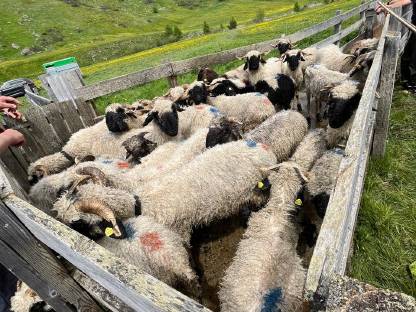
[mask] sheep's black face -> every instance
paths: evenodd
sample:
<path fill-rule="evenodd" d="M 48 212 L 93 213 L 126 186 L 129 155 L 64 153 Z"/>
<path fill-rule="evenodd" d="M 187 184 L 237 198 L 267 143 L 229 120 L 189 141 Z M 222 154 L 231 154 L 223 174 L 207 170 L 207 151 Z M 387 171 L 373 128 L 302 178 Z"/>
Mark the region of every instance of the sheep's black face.
<path fill-rule="evenodd" d="M 287 62 L 289 67 L 291 71 L 295 71 L 298 68 L 301 61 L 305 61 L 305 60 L 300 52 L 295 55 L 285 55 L 283 59 L 283 62 Z"/>
<path fill-rule="evenodd" d="M 79 220 L 71 222 L 69 225 L 70 228 L 87 237 L 92 240 L 97 240 L 103 237 L 104 236 L 104 232 L 96 226 L 89 223 L 84 220 L 80 219 Z"/>
<path fill-rule="evenodd" d="M 203 68 L 199 71 L 197 79 L 198 81 L 202 81 L 207 84 L 210 84 L 214 79 L 218 78 L 218 74 L 213 70 L 210 68 Z"/>
<path fill-rule="evenodd" d="M 328 118 L 329 126 L 333 128 L 339 128 L 343 126 L 345 122 L 349 120 L 358 106 L 361 96 L 360 94 L 356 94 L 351 98 L 346 100 L 342 99 L 336 99 L 331 96 L 328 105 L 328 114 L 327 112 Z"/>
<path fill-rule="evenodd" d="M 312 198 L 312 202 L 314 205 L 317 213 L 319 217 L 323 219 L 325 215 L 328 203 L 330 198 L 329 194 L 325 193 L 320 193 Z"/>
<path fill-rule="evenodd" d="M 126 150 L 126 159 L 132 158 L 134 162 L 140 163 L 141 158 L 145 157 L 153 151 L 157 146 L 157 144 L 149 140 L 144 137 L 146 133 L 141 133 L 130 138 L 123 142 L 122 145 Z"/>
<path fill-rule="evenodd" d="M 217 126 L 210 127 L 206 139 L 206 148 L 210 148 L 216 145 L 222 144 L 238 140 L 242 138 L 242 134 L 241 125 L 238 123 L 225 119 Z"/>
<path fill-rule="evenodd" d="M 215 85 L 215 87 L 211 90 L 210 95 L 211 96 L 215 97 L 220 95 L 233 96 L 237 95 L 239 92 L 238 88 L 229 80 L 223 80 Z"/>
<path fill-rule="evenodd" d="M 277 44 L 277 48 L 281 55 L 285 53 L 289 50 L 291 49 L 291 44 L 287 42 L 280 42 Z"/>
<path fill-rule="evenodd" d="M 196 85 L 191 89 L 188 91 L 188 95 L 189 95 L 188 101 L 195 104 L 196 105 L 203 103 L 206 103 L 207 101 L 208 92 L 206 87 L 205 84 L 199 84 L 201 85 Z"/>
<path fill-rule="evenodd" d="M 118 108 L 117 108 L 116 112 L 107 112 L 106 115 L 106 124 L 110 132 L 123 132 L 129 130 L 128 125 L 126 121 L 128 117 L 124 108 L 120 107 Z"/>
<path fill-rule="evenodd" d="M 247 68 L 251 71 L 254 71 L 259 69 L 261 61 L 263 64 L 264 62 L 261 57 L 262 56 L 251 55 L 246 61 L 246 65 L 245 63 L 244 69 L 248 69 Z"/>
<path fill-rule="evenodd" d="M 33 174 L 28 177 L 28 181 L 30 186 L 33 186 L 40 181 L 43 177 L 43 172 L 36 172 L 36 170 Z"/>
<path fill-rule="evenodd" d="M 55 312 L 55 310 L 44 301 L 40 301 L 38 302 L 37 302 L 30 307 L 29 312 Z"/>

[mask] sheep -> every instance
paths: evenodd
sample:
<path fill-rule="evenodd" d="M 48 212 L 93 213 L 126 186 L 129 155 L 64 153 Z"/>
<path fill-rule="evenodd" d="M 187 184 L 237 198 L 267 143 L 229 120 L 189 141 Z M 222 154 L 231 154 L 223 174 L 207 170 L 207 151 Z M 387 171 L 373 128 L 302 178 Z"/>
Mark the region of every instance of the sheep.
<path fill-rule="evenodd" d="M 233 69 L 224 73 L 222 76 L 223 78 L 230 79 L 237 79 L 246 83 L 247 84 L 249 84 L 249 73 L 245 70 L 244 69 L 244 64 L 234 69 Z"/>
<path fill-rule="evenodd" d="M 308 127 L 306 120 L 300 113 L 288 110 L 290 111 L 282 111 L 270 117 L 257 127 L 244 135 L 244 139 L 251 140 L 268 145 L 276 156 L 278 162 L 286 160 L 306 134 Z"/>
<path fill-rule="evenodd" d="M 239 94 L 254 92 L 254 87 L 249 84 L 249 82 L 234 78 L 229 78 L 221 77 L 212 81 L 208 88 L 208 93 L 209 97 L 215 97 L 221 95 L 233 96 Z M 208 99 L 208 105 L 209 103 L 209 98 Z"/>
<path fill-rule="evenodd" d="M 337 45 L 331 44 L 322 48 L 318 49 L 316 63 L 323 65 L 328 69 L 340 72 L 347 73 L 351 70 L 353 62 L 355 59 L 354 55 L 348 54 L 343 53 Z"/>
<path fill-rule="evenodd" d="M 260 80 L 256 83 L 255 88 L 256 91 L 261 93 L 266 94 L 269 99 L 273 104 L 277 110 L 285 109 L 289 109 L 291 107 L 291 103 L 296 94 L 296 87 L 293 80 L 289 76 L 282 74 L 277 74 L 275 77 L 262 80 Z"/>
<path fill-rule="evenodd" d="M 165 103 L 159 107 L 156 103 L 152 111 L 149 113 L 148 118 L 144 123 L 145 127 L 141 129 L 142 131 L 133 136 L 123 144 L 129 154 L 133 154 L 139 157 L 146 153 L 147 150 L 165 143 L 169 141 L 181 141 L 188 138 L 199 129 L 208 127 L 219 120 L 225 118 L 218 109 L 212 106 L 203 104 L 191 106 L 179 113 L 176 105 L 165 101 Z M 149 143 L 153 146 L 149 148 Z"/>
<path fill-rule="evenodd" d="M 123 158 L 125 153 L 122 143 L 128 138 L 142 132 L 142 128 L 133 128 L 129 131 L 120 132 L 114 133 L 109 131 L 105 119 L 92 126 L 82 129 L 72 135 L 61 151 L 41 158 L 30 164 L 28 171 L 29 181 L 32 185 L 37 183 L 42 178 L 47 175 L 58 173 L 76 163 L 76 162 L 90 160 L 96 157 Z"/>
<path fill-rule="evenodd" d="M 146 117 L 146 114 L 149 112 L 152 105 L 145 101 L 138 101 L 130 105 L 118 104 L 118 103 L 107 106 L 105 114 L 106 125 L 107 125 L 109 131 L 117 133 L 120 132 L 124 132 L 136 128 L 140 128 L 142 127 Z"/>
<path fill-rule="evenodd" d="M 327 139 L 329 149 L 338 145 L 343 145 L 348 138 L 354 119 L 356 110 L 361 99 L 361 95 L 358 82 L 347 80 L 342 83 L 334 87 L 329 91 L 328 115 Z"/>
<path fill-rule="evenodd" d="M 179 236 L 167 228 L 156 222 L 151 218 L 144 216 L 138 216 L 138 217 L 127 219 L 122 224 L 126 233 L 126 237 L 122 239 L 115 238 L 113 234 L 113 228 L 110 226 L 102 229 L 105 234 L 97 243 L 111 252 L 116 256 L 130 264 L 135 266 L 165 283 L 173 287 L 183 286 L 189 291 L 195 293 L 198 289 L 198 284 L 197 277 L 191 266 L 188 253 Z"/>
<path fill-rule="evenodd" d="M 245 132 L 252 129 L 274 114 L 276 110 L 270 101 L 265 95 L 258 93 L 248 93 L 244 94 L 240 94 L 235 96 L 227 96 L 223 95 L 215 97 L 209 97 L 207 102 L 211 105 L 219 109 L 219 111 L 229 118 L 235 119 L 241 123 L 243 132 Z"/>
<path fill-rule="evenodd" d="M 264 55 L 257 51 L 254 50 L 249 52 L 244 56 L 245 63 L 243 69 L 247 71 L 249 76 L 249 80 L 251 85 L 255 86 L 258 81 L 263 80 L 271 79 L 275 78 L 277 74 L 281 73 L 281 61 L 275 58 L 267 60 L 268 61 L 264 60 Z"/>
<path fill-rule="evenodd" d="M 292 219 L 296 211 L 295 200 L 298 193 L 301 189 L 305 178 L 303 173 L 309 170 L 315 161 L 321 156 L 325 149 L 324 130 L 320 129 L 309 132 L 297 148 L 295 153 L 289 161 L 279 164 L 277 172 L 273 172 L 268 176 L 271 184 L 270 197 L 266 207 L 250 216 L 248 227 L 239 245 L 233 261 L 223 277 L 219 294 L 222 312 L 239 311 L 300 311 L 303 302 L 302 298 L 303 286 L 306 274 L 296 250 L 298 231 Z"/>
<path fill-rule="evenodd" d="M 352 79 L 360 82 L 360 89 L 363 89 L 370 69 L 372 65 L 374 58 L 376 54 L 376 51 L 370 51 L 370 52 L 359 55 L 354 63 L 354 65 L 348 74 L 351 78 Z"/>
<path fill-rule="evenodd" d="M 197 77 L 197 81 L 202 81 L 206 84 L 210 84 L 213 80 L 217 79 L 219 76 L 214 70 L 208 67 L 204 67 L 199 70 Z"/>
<path fill-rule="evenodd" d="M 195 157 L 191 162 L 168 174 L 163 175 L 161 179 L 154 179 L 136 189 L 132 180 L 131 196 L 125 199 L 126 207 L 112 203 L 113 196 L 119 199 L 127 195 L 121 192 L 116 196 L 116 189 L 110 197 L 108 187 L 92 184 L 89 189 L 89 184 L 80 186 L 76 197 L 70 198 L 61 197 L 54 206 L 57 211 L 62 211 L 60 219 L 67 224 L 71 224 L 75 219 L 79 219 L 79 202 L 89 202 L 94 198 L 99 199 L 99 205 L 105 213 L 103 218 L 114 223 L 118 217 L 124 217 L 127 210 L 130 214 L 135 210 L 135 206 L 141 206 L 141 214 L 153 217 L 156 221 L 165 225 L 183 236 L 185 241 L 189 240 L 190 232 L 193 226 L 208 224 L 211 221 L 229 216 L 238 212 L 242 205 L 249 203 L 259 205 L 265 199 L 253 190 L 253 185 L 265 178 L 265 169 L 276 163 L 277 159 L 286 159 L 302 139 L 306 132 L 307 128 L 306 120 L 297 112 L 286 113 L 277 113 L 277 118 L 272 118 L 273 125 L 269 124 L 260 131 L 253 131 L 252 138 L 261 135 L 265 141 L 271 142 L 271 146 L 249 139 L 218 145 Z M 85 219 L 92 224 L 97 223 L 103 217 Z M 283 130 L 273 131 L 280 126 L 287 128 Z"/>
<path fill-rule="evenodd" d="M 357 41 L 350 47 L 349 52 L 350 53 L 357 57 L 361 55 L 372 51 L 377 49 L 379 41 L 379 38 L 370 38 L 368 39 L 364 39 Z"/>
<path fill-rule="evenodd" d="M 17 286 L 17 291 L 11 299 L 11 311 L 16 312 L 27 312 L 31 311 L 35 312 L 36 311 L 55 312 L 55 310 L 39 297 L 36 292 L 35 292 L 26 284 L 21 281 L 18 281 Z"/>
<path fill-rule="evenodd" d="M 308 181 L 306 184 L 306 189 L 315 208 L 319 217 L 324 218 L 331 193 L 335 185 L 340 164 L 341 161 L 344 155 L 344 151 L 338 148 L 335 148 L 324 153 L 316 162 L 308 174 Z"/>
<path fill-rule="evenodd" d="M 324 108 L 322 104 L 328 100 L 323 91 L 329 86 L 333 86 L 338 84 L 349 79 L 349 75 L 347 74 L 327 69 L 325 66 L 316 64 L 306 67 L 304 79 L 307 98 L 308 111 L 312 120 L 312 126 L 315 127 L 316 120 L 321 121 L 323 114 L 322 109 Z M 312 107 L 311 103 L 312 97 L 314 100 L 314 104 Z"/>
<path fill-rule="evenodd" d="M 280 54 L 281 55 L 282 55 L 288 51 L 293 49 L 294 47 L 292 44 L 290 39 L 284 38 L 280 38 L 275 45 L 272 45 L 273 48 L 278 50 Z"/>

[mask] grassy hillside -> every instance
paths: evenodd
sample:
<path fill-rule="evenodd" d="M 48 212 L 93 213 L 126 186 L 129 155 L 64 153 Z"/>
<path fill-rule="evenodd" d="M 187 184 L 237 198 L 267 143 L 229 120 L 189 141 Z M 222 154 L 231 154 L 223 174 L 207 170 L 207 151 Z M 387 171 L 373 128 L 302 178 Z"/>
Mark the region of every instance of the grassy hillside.
<path fill-rule="evenodd" d="M 392 109 L 390 131 L 385 158 L 371 161 L 368 170 L 355 238 L 354 255 L 352 259 L 352 276 L 380 287 L 392 289 L 416 296 L 416 280 L 412 279 L 407 269 L 408 265 L 416 260 L 416 201 L 415 197 L 416 181 L 414 174 L 416 170 L 416 138 L 414 130 L 414 121 L 416 117 L 416 96 L 396 89 Z"/>
<path fill-rule="evenodd" d="M 207 20 L 212 32 L 219 31 L 221 24 L 225 27 L 233 15 L 240 25 L 251 24 L 260 10 L 265 11 L 265 20 L 275 18 L 293 10 L 294 0 L 256 0 L 252 1 L 232 0 L 98 0 L 1 0 L 2 13 L 0 17 L 0 81 L 18 75 L 33 76 L 41 71 L 40 65 L 47 61 L 73 55 L 77 57 L 81 65 L 84 66 L 145 50 L 171 42 L 176 39 L 164 35 L 165 25 L 178 25 L 186 38 L 201 35 L 203 22 Z M 23 48 L 29 48 L 36 53 L 29 56 L 21 56 Z M 311 0 L 302 0 L 301 6 Z"/>

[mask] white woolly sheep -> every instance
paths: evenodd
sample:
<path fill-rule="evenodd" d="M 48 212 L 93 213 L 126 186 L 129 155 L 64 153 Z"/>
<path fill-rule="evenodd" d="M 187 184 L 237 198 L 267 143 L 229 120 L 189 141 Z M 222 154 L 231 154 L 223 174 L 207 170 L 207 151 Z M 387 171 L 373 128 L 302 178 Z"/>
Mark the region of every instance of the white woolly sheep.
<path fill-rule="evenodd" d="M 276 58 L 272 58 L 266 61 L 263 54 L 258 51 L 253 50 L 249 52 L 244 56 L 245 62 L 244 69 L 248 72 L 250 84 L 255 86 L 257 82 L 261 80 L 272 79 L 278 74 L 281 73 L 281 66 L 282 64 L 280 60 Z"/>
<path fill-rule="evenodd" d="M 372 51 L 377 49 L 379 41 L 379 38 L 371 38 L 367 39 L 364 39 L 354 42 L 349 51 L 349 53 L 350 53 L 357 57 L 361 55 Z"/>
<path fill-rule="evenodd" d="M 344 144 L 348 138 L 354 119 L 356 110 L 361 99 L 361 95 L 358 83 L 347 79 L 346 81 L 330 89 L 329 91 L 328 114 L 327 112 L 328 117 L 327 138 L 329 148 Z"/>
<path fill-rule="evenodd" d="M 282 55 L 288 51 L 293 49 L 294 47 L 290 39 L 284 38 L 280 38 L 275 45 L 272 45 L 273 48 L 278 50 L 280 54 L 281 55 Z"/>
<path fill-rule="evenodd" d="M 353 65 L 353 62 L 355 59 L 354 55 L 348 54 L 343 53 L 337 45 L 331 44 L 322 48 L 318 49 L 318 53 L 316 61 L 319 64 L 323 65 L 328 69 L 340 72 L 347 73 L 350 71 Z"/>
<path fill-rule="evenodd" d="M 306 134 L 308 127 L 306 119 L 298 112 L 287 110 L 289 111 L 282 111 L 270 117 L 265 121 L 250 132 L 244 135 L 244 139 L 251 140 L 268 145 L 276 156 L 278 162 L 286 160 L 288 156 L 292 154 L 296 147 Z"/>
<path fill-rule="evenodd" d="M 245 70 L 244 69 L 244 64 L 234 69 L 226 72 L 221 76 L 227 79 L 237 79 L 246 83 L 246 84 L 249 83 L 249 73 Z"/>
<path fill-rule="evenodd" d="M 242 241 L 239 244 L 236 254 L 232 263 L 226 271 L 222 281 L 219 294 L 222 312 L 264 311 L 276 311 L 298 311 L 302 304 L 302 294 L 305 277 L 305 271 L 302 266 L 301 260 L 296 251 L 298 232 L 292 219 L 296 209 L 294 202 L 303 182 L 303 173 L 310 169 L 316 159 L 320 157 L 325 149 L 324 130 L 316 130 L 307 134 L 296 150 L 290 161 L 282 163 L 278 166 L 277 172 L 272 172 L 268 178 L 271 184 L 270 197 L 266 207 L 252 215 Z"/>
<path fill-rule="evenodd" d="M 234 119 L 241 123 L 243 132 L 250 130 L 257 126 L 269 117 L 276 113 L 276 110 L 266 95 L 258 93 L 247 93 L 245 94 L 240 94 L 233 96 L 227 96 L 223 95 L 215 97 L 209 97 L 207 102 L 211 105 L 219 109 L 220 112 L 229 118 Z"/>
<path fill-rule="evenodd" d="M 208 93 L 209 97 L 215 97 L 221 95 L 234 96 L 238 94 L 242 94 L 252 92 L 254 92 L 254 87 L 249 84 L 249 82 L 234 78 L 229 78 L 221 77 L 212 81 L 212 82 L 208 87 Z M 207 102 L 209 105 L 209 98 Z"/>
<path fill-rule="evenodd" d="M 148 217 L 140 216 L 139 217 L 127 219 L 122 224 L 125 237 L 121 239 L 116 239 L 112 234 L 113 230 L 112 226 L 103 228 L 104 232 L 108 235 L 97 241 L 97 243 L 107 249 L 126 262 L 135 266 L 165 283 L 173 287 L 185 286 L 188 291 L 195 293 L 198 287 L 197 277 L 191 267 L 187 250 L 183 244 L 180 236 Z"/>
<path fill-rule="evenodd" d="M 344 155 L 344 151 L 340 149 L 336 148 L 324 153 L 316 162 L 308 174 L 308 181 L 306 185 L 306 189 L 317 212 L 318 216 L 322 218 L 324 217 L 331 193 L 335 185 L 340 163 Z"/>
<path fill-rule="evenodd" d="M 21 281 L 18 281 L 17 286 L 17 291 L 11 299 L 11 311 L 16 312 L 44 311 L 47 312 L 54 312 L 55 310 L 39 297 L 36 292 L 35 292 L 26 284 Z"/>

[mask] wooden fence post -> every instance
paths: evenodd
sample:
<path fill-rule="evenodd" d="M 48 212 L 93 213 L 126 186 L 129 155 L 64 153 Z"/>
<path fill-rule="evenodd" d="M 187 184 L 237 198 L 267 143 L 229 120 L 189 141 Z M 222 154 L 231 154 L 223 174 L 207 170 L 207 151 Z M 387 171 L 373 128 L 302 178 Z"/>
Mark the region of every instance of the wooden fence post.
<path fill-rule="evenodd" d="M 341 30 L 342 21 L 339 22 L 339 23 L 334 26 L 334 34 L 336 34 L 340 32 Z M 336 10 L 335 16 L 339 16 L 341 14 L 341 10 Z M 335 45 L 339 45 L 339 41 L 335 41 L 334 43 Z"/>
<path fill-rule="evenodd" d="M 384 60 L 381 71 L 379 90 L 380 96 L 374 133 L 372 156 L 379 157 L 383 157 L 386 149 L 386 142 L 388 134 L 390 113 L 391 106 L 394 87 L 394 81 L 400 47 L 400 36 L 397 34 L 388 34 L 386 37 L 385 47 L 383 59 Z"/>
<path fill-rule="evenodd" d="M 374 8 L 370 8 L 365 11 L 365 23 L 364 38 L 372 38 L 373 36 L 373 30 L 374 22 L 376 14 Z"/>
<path fill-rule="evenodd" d="M 175 75 L 167 77 L 169 84 L 171 88 L 178 86 L 177 77 L 178 76 Z"/>
<path fill-rule="evenodd" d="M 81 288 L 69 275 L 63 266 L 52 253 L 40 243 L 33 236 L 1 200 L 0 203 L 0 262 L 10 271 L 23 281 L 38 294 L 44 300 L 57 311 L 69 312 L 73 311 L 71 304 L 76 307 L 78 311 L 102 311 L 88 293 Z M 1 188 L 1 196 L 5 196 L 5 190 L 10 189 L 2 183 Z"/>
<path fill-rule="evenodd" d="M 360 14 L 360 20 L 364 20 L 365 16 L 365 11 L 361 11 Z M 365 0 L 361 0 L 361 5 L 363 5 L 366 1 Z"/>

